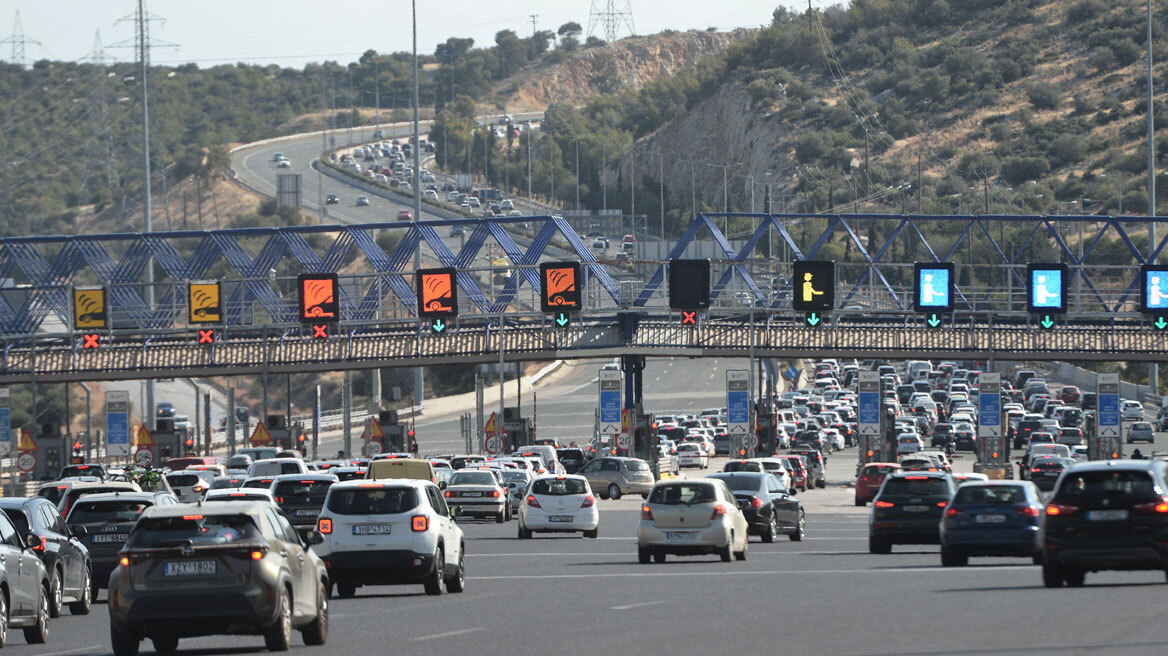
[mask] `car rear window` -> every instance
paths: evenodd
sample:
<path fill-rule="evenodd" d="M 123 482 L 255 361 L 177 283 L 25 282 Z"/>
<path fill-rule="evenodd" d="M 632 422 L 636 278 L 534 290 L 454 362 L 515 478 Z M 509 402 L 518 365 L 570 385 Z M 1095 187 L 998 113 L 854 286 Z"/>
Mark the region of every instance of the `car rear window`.
<path fill-rule="evenodd" d="M 339 471 L 333 470 L 329 472 L 337 476 L 340 481 L 343 481 L 359 479 L 364 479 L 367 471 L 363 469 L 358 470 L 350 471 Z"/>
<path fill-rule="evenodd" d="M 876 475 L 885 476 L 892 472 L 900 470 L 901 469 L 897 467 L 881 466 L 866 466 L 860 475 L 867 476 L 872 476 Z"/>
<path fill-rule="evenodd" d="M 105 473 L 102 467 L 94 465 L 70 465 L 61 470 L 60 478 L 64 478 L 76 476 L 93 476 L 104 477 Z"/>
<path fill-rule="evenodd" d="M 459 471 L 451 476 L 448 485 L 472 485 L 491 486 L 496 484 L 496 480 L 493 474 L 488 472 L 476 471 Z"/>
<path fill-rule="evenodd" d="M 730 461 L 725 464 L 723 468 L 723 472 L 738 472 L 742 471 L 753 472 L 757 472 L 762 471 L 762 467 L 760 463 L 754 462 Z"/>
<path fill-rule="evenodd" d="M 975 505 L 990 504 L 1017 504 L 1026 502 L 1025 491 L 1019 486 L 1012 486 L 998 485 L 990 486 L 964 485 L 958 489 L 954 499 L 954 503 Z"/>
<path fill-rule="evenodd" d="M 1148 472 L 1135 470 L 1108 470 L 1104 471 L 1085 471 L 1065 473 L 1055 497 L 1060 501 L 1086 500 L 1104 498 L 1115 501 L 1127 501 L 1134 502 L 1157 499 L 1155 482 Z"/>
<path fill-rule="evenodd" d="M 456 457 L 451 460 L 451 465 L 453 469 L 461 469 L 466 467 L 471 464 L 485 462 L 485 458 L 479 457 Z"/>
<path fill-rule="evenodd" d="M 624 462 L 625 470 L 634 472 L 649 471 L 648 465 L 642 461 L 637 460 L 633 461 L 628 461 Z"/>
<path fill-rule="evenodd" d="M 271 479 L 251 479 L 246 481 L 245 481 L 241 487 L 248 488 L 269 488 L 271 484 Z"/>
<path fill-rule="evenodd" d="M 698 503 L 706 503 L 715 501 L 717 497 L 712 485 L 696 483 L 678 483 L 659 486 L 653 490 L 648 501 L 651 503 L 667 505 L 690 505 Z"/>
<path fill-rule="evenodd" d="M 128 492 L 134 490 L 123 487 L 86 487 L 84 488 L 74 488 L 69 491 L 68 496 L 68 506 L 72 506 L 81 496 L 89 494 L 107 493 L 114 492 Z"/>
<path fill-rule="evenodd" d="M 343 515 L 372 514 L 396 514 L 408 511 L 416 507 L 419 502 L 418 494 L 414 488 L 378 487 L 372 488 L 358 487 L 331 491 L 328 502 L 328 510 Z"/>
<path fill-rule="evenodd" d="M 153 504 L 147 501 L 131 500 L 118 500 L 86 501 L 82 500 L 78 502 L 70 513 L 68 519 L 68 524 L 79 524 L 127 522 L 137 521 L 142 512 Z"/>
<path fill-rule="evenodd" d="M 165 517 L 146 518 L 138 522 L 126 545 L 126 549 L 175 547 L 188 545 L 201 546 L 230 544 L 259 538 L 260 532 L 249 515 L 206 515 L 194 513 L 189 515 Z"/>
<path fill-rule="evenodd" d="M 735 476 L 725 477 L 717 476 L 717 478 L 724 481 L 732 491 L 755 492 L 759 491 L 762 487 L 761 482 L 762 477 L 756 476 Z"/>
<path fill-rule="evenodd" d="M 880 496 L 903 495 L 921 496 L 942 495 L 949 493 L 948 482 L 938 477 L 926 476 L 922 477 L 894 477 L 886 479 Z"/>
<path fill-rule="evenodd" d="M 198 485 L 202 480 L 197 476 L 192 474 L 177 474 L 166 477 L 171 486 L 176 487 L 185 487 Z"/>
<path fill-rule="evenodd" d="M 212 484 L 212 489 L 236 488 L 242 486 L 246 479 L 242 478 L 220 478 L 214 480 Z"/>
<path fill-rule="evenodd" d="M 535 481 L 531 487 L 532 494 L 556 496 L 577 495 L 586 494 L 586 487 L 584 481 L 579 479 L 541 479 Z"/>
<path fill-rule="evenodd" d="M 561 449 L 557 450 L 557 456 L 560 461 L 571 460 L 578 461 L 584 459 L 584 452 L 580 449 L 573 448 L 569 449 Z"/>
<path fill-rule="evenodd" d="M 278 503 L 299 504 L 322 504 L 333 481 L 325 480 L 314 480 L 294 481 L 288 480 L 279 482 L 276 486 L 274 492 Z"/>

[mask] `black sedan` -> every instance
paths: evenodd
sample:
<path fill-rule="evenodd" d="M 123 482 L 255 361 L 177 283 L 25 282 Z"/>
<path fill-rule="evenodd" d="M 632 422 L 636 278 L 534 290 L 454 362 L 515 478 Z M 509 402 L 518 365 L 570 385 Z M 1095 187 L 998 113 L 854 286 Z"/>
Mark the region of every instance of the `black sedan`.
<path fill-rule="evenodd" d="M 952 432 L 954 449 L 958 451 L 976 451 L 977 443 L 977 438 L 973 431 L 966 429 L 959 429 Z"/>
<path fill-rule="evenodd" d="M 945 507 L 949 504 L 957 488 L 950 474 L 939 472 L 897 472 L 888 476 L 874 500 L 869 522 L 869 552 L 875 554 L 890 554 L 893 544 L 936 544 L 940 542 L 939 527 Z"/>
<path fill-rule="evenodd" d="M 66 603 L 72 615 L 89 614 L 91 605 L 91 567 L 88 549 L 78 538 L 86 536 L 86 528 L 80 527 L 70 530 L 52 502 L 42 497 L 23 498 L 12 497 L 0 499 L 0 508 L 17 529 L 17 534 L 23 536 L 31 534 L 39 540 L 39 544 L 32 546 L 32 550 L 44 563 L 49 579 L 49 612 L 51 617 L 59 617 Z"/>
<path fill-rule="evenodd" d="M 725 481 L 737 500 L 747 522 L 749 534 L 760 535 L 763 542 L 770 543 L 780 534 L 785 534 L 793 541 L 801 541 L 805 534 L 805 515 L 801 502 L 786 491 L 778 478 L 768 473 L 744 472 L 717 472 L 708 477 Z"/>
<path fill-rule="evenodd" d="M 1050 458 L 1038 458 L 1032 462 L 1027 478 L 1043 491 L 1052 491 L 1063 471 L 1075 464 L 1075 460 L 1067 458 L 1048 457 Z"/>

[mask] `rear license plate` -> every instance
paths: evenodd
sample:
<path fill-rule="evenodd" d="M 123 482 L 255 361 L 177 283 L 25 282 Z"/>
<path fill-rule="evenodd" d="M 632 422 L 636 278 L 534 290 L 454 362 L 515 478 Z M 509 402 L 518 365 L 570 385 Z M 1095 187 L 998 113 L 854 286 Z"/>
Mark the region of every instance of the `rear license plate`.
<path fill-rule="evenodd" d="M 295 516 L 315 516 L 320 514 L 320 509 L 300 509 L 295 511 Z"/>
<path fill-rule="evenodd" d="M 469 491 L 465 492 L 461 492 L 460 496 L 465 497 L 482 497 L 484 493 L 475 491 L 476 492 Z"/>
<path fill-rule="evenodd" d="M 1128 510 L 1124 509 L 1116 509 L 1114 510 L 1096 510 L 1088 511 L 1087 518 L 1090 521 L 1119 521 L 1128 519 Z"/>
<path fill-rule="evenodd" d="M 998 523 L 1004 523 L 1007 517 L 1003 514 L 980 514 L 975 517 L 975 523 L 987 523 L 991 524 Z"/>
<path fill-rule="evenodd" d="M 385 535 L 391 533 L 391 525 L 385 524 L 378 524 L 374 525 L 355 525 L 352 530 L 354 535 Z"/>
<path fill-rule="evenodd" d="M 106 543 L 125 542 L 128 538 L 128 534 L 122 533 L 116 533 L 114 534 L 96 534 L 91 537 L 91 543 L 97 544 L 100 543 Z"/>
<path fill-rule="evenodd" d="M 554 522 L 570 522 L 574 521 L 574 517 L 570 515 L 549 515 L 549 521 Z"/>
<path fill-rule="evenodd" d="M 166 562 L 163 565 L 163 572 L 164 576 L 190 576 L 213 575 L 216 573 L 216 561 L 210 560 L 192 561 Z"/>
<path fill-rule="evenodd" d="M 667 540 L 688 541 L 696 539 L 696 533 L 690 532 L 666 532 L 665 536 Z"/>
<path fill-rule="evenodd" d="M 928 506 L 918 505 L 907 505 L 902 507 L 905 512 L 919 513 L 918 512 L 928 512 Z"/>

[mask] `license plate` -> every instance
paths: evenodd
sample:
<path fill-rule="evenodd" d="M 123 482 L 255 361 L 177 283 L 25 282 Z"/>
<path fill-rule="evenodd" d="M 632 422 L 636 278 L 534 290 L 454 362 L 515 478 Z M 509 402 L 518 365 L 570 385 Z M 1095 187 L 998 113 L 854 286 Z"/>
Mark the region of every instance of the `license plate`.
<path fill-rule="evenodd" d="M 474 492 L 469 491 L 465 492 L 461 492 L 460 497 L 482 497 L 484 493 L 480 492 Z"/>
<path fill-rule="evenodd" d="M 295 511 L 295 516 L 315 516 L 320 514 L 320 509 L 300 509 Z"/>
<path fill-rule="evenodd" d="M 96 534 L 91 537 L 91 543 L 106 543 L 125 542 L 128 538 L 128 534 L 122 533 L 115 533 L 113 534 Z"/>
<path fill-rule="evenodd" d="M 980 514 L 975 517 L 975 523 L 1004 523 L 1007 517 L 1003 514 Z"/>
<path fill-rule="evenodd" d="M 377 524 L 375 525 L 355 525 L 352 529 L 354 535 L 383 535 L 390 534 L 391 530 L 391 525 L 385 524 Z"/>
<path fill-rule="evenodd" d="M 1116 509 L 1114 510 L 1094 510 L 1086 512 L 1088 521 L 1120 521 L 1128 518 L 1128 510 L 1124 509 Z"/>
<path fill-rule="evenodd" d="M 203 561 L 189 561 L 167 562 L 163 564 L 163 572 L 164 576 L 189 576 L 212 575 L 216 573 L 216 561 L 212 560 L 205 560 Z"/>
<path fill-rule="evenodd" d="M 905 512 L 919 513 L 918 512 L 928 512 L 928 506 L 918 505 L 907 505 L 902 507 Z"/>
<path fill-rule="evenodd" d="M 696 539 L 696 533 L 690 532 L 666 532 L 665 536 L 667 540 L 687 541 Z"/>
<path fill-rule="evenodd" d="M 569 515 L 549 515 L 549 521 L 554 522 L 570 522 L 574 521 L 574 517 Z"/>

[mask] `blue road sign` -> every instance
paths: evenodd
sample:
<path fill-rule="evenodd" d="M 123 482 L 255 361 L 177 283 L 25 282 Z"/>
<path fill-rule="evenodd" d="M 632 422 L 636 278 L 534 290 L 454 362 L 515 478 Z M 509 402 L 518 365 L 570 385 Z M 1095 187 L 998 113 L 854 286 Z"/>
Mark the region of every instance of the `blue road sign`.
<path fill-rule="evenodd" d="M 785 372 L 785 378 L 793 381 L 798 379 L 800 374 L 799 370 L 793 366 L 789 366 Z"/>
<path fill-rule="evenodd" d="M 878 392 L 861 392 L 859 395 L 859 424 L 880 424 L 880 405 Z"/>
<path fill-rule="evenodd" d="M 621 393 L 622 381 L 619 372 L 601 371 L 599 385 L 599 399 L 600 421 L 602 428 L 616 427 L 612 430 L 619 430 L 621 423 Z"/>
<path fill-rule="evenodd" d="M 0 453 L 9 453 L 11 444 L 11 428 L 10 424 L 11 420 L 9 408 L 0 408 Z"/>
<path fill-rule="evenodd" d="M 1142 306 L 1141 310 L 1146 313 L 1161 313 L 1168 312 L 1168 267 L 1148 265 L 1142 268 L 1142 275 L 1143 279 L 1141 301 Z"/>
<path fill-rule="evenodd" d="M 112 450 L 121 449 L 121 453 L 129 453 L 130 439 L 130 431 L 128 413 L 122 412 L 107 412 L 107 444 Z"/>
<path fill-rule="evenodd" d="M 917 264 L 916 269 L 916 304 L 918 311 L 945 310 L 952 308 L 952 282 L 953 265 L 948 263 L 941 263 L 933 265 Z"/>
<path fill-rule="evenodd" d="M 1028 266 L 1029 289 L 1028 310 L 1035 314 L 1053 314 L 1066 312 L 1066 304 L 1068 273 L 1066 265 L 1060 263 L 1048 264 L 1039 264 L 1033 263 Z"/>
<path fill-rule="evenodd" d="M 995 390 L 993 393 L 987 393 L 979 394 L 979 407 L 978 422 L 980 426 L 989 427 L 1001 427 L 1001 401 L 1000 392 Z"/>
<path fill-rule="evenodd" d="M 1118 394 L 1105 394 L 1101 393 L 1097 395 L 1098 411 L 1098 427 L 1113 427 L 1117 428 L 1120 424 L 1119 403 L 1119 399 Z"/>
<path fill-rule="evenodd" d="M 749 424 L 749 393 L 745 390 L 727 390 L 727 399 L 728 423 L 733 424 Z"/>

